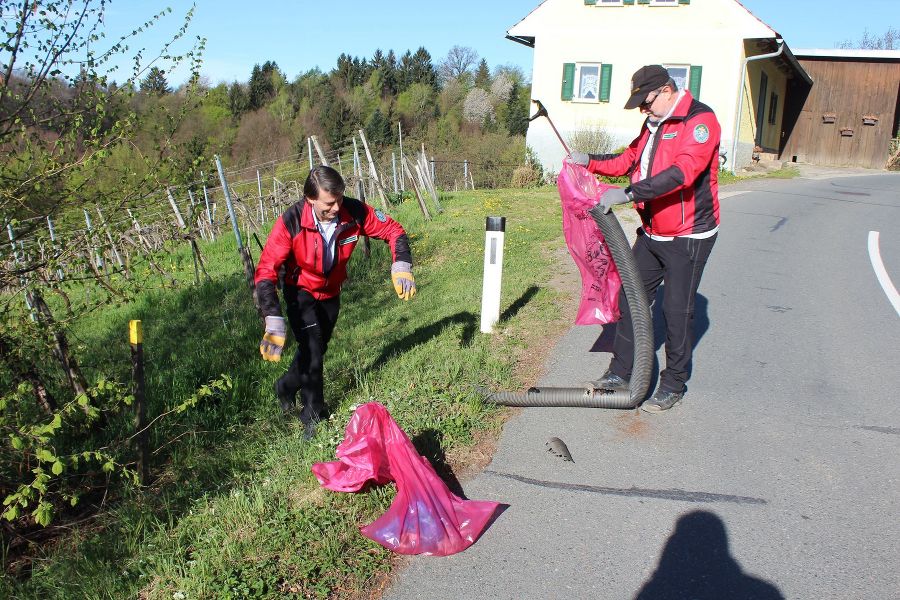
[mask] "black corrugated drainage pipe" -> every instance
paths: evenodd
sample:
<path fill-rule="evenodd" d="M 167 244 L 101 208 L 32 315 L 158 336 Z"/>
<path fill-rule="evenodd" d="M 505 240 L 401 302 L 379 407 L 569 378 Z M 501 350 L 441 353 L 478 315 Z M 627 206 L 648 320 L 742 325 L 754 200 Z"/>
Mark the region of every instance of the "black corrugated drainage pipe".
<path fill-rule="evenodd" d="M 653 362 L 653 330 L 649 304 L 638 268 L 626 236 L 618 220 L 612 213 L 605 213 L 598 204 L 589 211 L 604 236 L 620 275 L 634 327 L 634 364 L 629 389 L 625 391 L 606 391 L 591 387 L 567 388 L 532 387 L 523 393 L 497 392 L 487 397 L 486 401 L 507 406 L 607 408 L 627 409 L 637 407 L 645 398 L 649 387 Z"/>

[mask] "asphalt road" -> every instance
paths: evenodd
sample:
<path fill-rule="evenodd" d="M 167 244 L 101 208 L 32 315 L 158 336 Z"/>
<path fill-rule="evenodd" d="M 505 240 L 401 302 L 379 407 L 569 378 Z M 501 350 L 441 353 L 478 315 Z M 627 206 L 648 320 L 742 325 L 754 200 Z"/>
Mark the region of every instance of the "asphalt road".
<path fill-rule="evenodd" d="M 870 231 L 879 232 L 877 245 L 886 275 L 900 288 L 900 175 L 882 174 L 864 177 L 752 181 L 728 187 L 722 203 L 722 228 L 700 288 L 694 370 L 683 404 L 663 414 L 595 409 L 526 409 L 507 423 L 491 465 L 464 488 L 468 498 L 497 500 L 509 505 L 475 545 L 463 553 L 446 558 L 414 557 L 384 596 L 393 599 L 667 598 L 678 599 L 747 598 L 900 598 L 900 314 L 879 282 L 869 248 Z M 554 350 L 541 385 L 573 385 L 599 376 L 608 364 L 611 327 L 572 327 Z M 544 449 L 547 438 L 563 438 L 576 462 L 564 462 Z"/>

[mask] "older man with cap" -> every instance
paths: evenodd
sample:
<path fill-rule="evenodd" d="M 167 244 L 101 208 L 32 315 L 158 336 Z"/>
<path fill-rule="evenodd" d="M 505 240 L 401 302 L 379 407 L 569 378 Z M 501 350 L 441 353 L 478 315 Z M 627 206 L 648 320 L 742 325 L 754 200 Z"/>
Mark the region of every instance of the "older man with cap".
<path fill-rule="evenodd" d="M 666 323 L 666 368 L 661 372 L 657 391 L 640 408 L 651 413 L 665 411 L 682 401 L 691 364 L 694 330 L 695 299 L 701 276 L 717 236 L 719 225 L 719 207 L 717 182 L 720 126 L 711 108 L 693 98 L 689 91 L 679 89 L 664 67 L 649 64 L 635 72 L 626 109 L 638 108 L 647 116 L 640 133 L 622 153 L 598 155 L 572 153 L 572 160 L 594 173 L 609 176 L 630 175 L 631 186 L 611 189 L 601 196 L 600 203 L 608 213 L 612 205 L 633 202 L 642 222 L 633 250 L 649 300 L 653 300 L 659 284 L 664 283 L 663 313 Z M 623 316 L 616 329 L 613 358 L 608 369 L 595 385 L 598 389 L 627 390 L 633 365 L 633 328 L 625 296 L 622 292 L 619 301 Z"/>

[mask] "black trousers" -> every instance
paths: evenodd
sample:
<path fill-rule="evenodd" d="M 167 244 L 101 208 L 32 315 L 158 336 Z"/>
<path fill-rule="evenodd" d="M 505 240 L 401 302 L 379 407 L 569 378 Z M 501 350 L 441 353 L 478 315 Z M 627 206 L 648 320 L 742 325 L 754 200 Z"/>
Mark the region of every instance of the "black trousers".
<path fill-rule="evenodd" d="M 301 420 L 306 423 L 326 417 L 324 398 L 324 357 L 338 317 L 340 306 L 340 297 L 324 300 L 317 300 L 307 292 L 293 287 L 286 287 L 284 293 L 287 306 L 287 316 L 297 344 L 297 350 L 289 369 L 276 383 L 276 390 L 280 398 L 295 398 L 299 390 L 302 404 L 300 415 Z"/>
<path fill-rule="evenodd" d="M 633 250 L 649 301 L 653 302 L 659 284 L 664 283 L 663 313 L 666 321 L 666 367 L 660 374 L 659 390 L 671 392 L 683 392 L 689 375 L 694 339 L 694 315 L 696 294 L 704 268 L 717 237 L 717 233 L 706 239 L 697 239 L 678 237 L 670 241 L 654 241 L 640 229 Z M 622 315 L 617 325 L 613 351 L 614 355 L 610 367 L 614 374 L 630 380 L 634 357 L 633 325 L 623 288 L 619 296 L 619 305 Z"/>

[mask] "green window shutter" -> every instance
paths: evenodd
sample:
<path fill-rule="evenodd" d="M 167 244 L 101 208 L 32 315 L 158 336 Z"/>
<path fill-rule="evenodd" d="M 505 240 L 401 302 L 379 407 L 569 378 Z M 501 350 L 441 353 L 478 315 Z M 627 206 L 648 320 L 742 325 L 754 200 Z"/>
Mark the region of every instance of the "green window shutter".
<path fill-rule="evenodd" d="M 647 5 L 651 4 L 650 3 L 650 0 L 638 0 L 638 4 Z"/>
<path fill-rule="evenodd" d="M 690 67 L 689 82 L 688 87 L 691 94 L 695 99 L 699 99 L 701 86 L 702 70 L 702 66 L 693 65 Z"/>
<path fill-rule="evenodd" d="M 601 102 L 609 102 L 610 94 L 611 81 L 612 65 L 605 63 L 601 65 L 599 100 Z"/>
<path fill-rule="evenodd" d="M 678 0 L 678 4 L 683 5 L 688 5 L 690 4 L 690 0 Z"/>
<path fill-rule="evenodd" d="M 584 4 L 587 5 L 596 5 L 597 0 L 584 0 Z"/>
<path fill-rule="evenodd" d="M 634 0 L 623 0 L 623 5 L 628 5 L 626 6 L 634 5 Z"/>
<path fill-rule="evenodd" d="M 573 97 L 575 73 L 575 63 L 564 63 L 562 82 L 562 90 L 561 94 L 562 100 L 571 100 Z"/>

